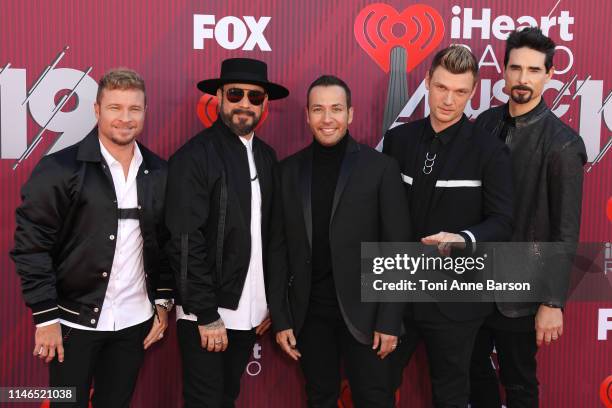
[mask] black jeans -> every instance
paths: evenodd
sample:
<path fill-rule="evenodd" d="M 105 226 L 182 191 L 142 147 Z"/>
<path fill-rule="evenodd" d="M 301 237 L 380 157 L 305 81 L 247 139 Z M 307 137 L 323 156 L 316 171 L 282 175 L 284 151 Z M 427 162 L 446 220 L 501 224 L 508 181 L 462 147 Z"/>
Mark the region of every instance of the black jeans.
<path fill-rule="evenodd" d="M 491 325 L 486 322 L 479 331 L 472 356 L 471 371 L 471 386 L 470 401 L 473 408 L 480 408 L 501 407 L 501 400 L 497 376 L 490 357 L 495 346 L 500 372 L 500 379 L 506 393 L 506 407 L 511 408 L 537 408 L 539 403 L 536 356 L 537 351 L 536 336 L 533 323 L 527 325 L 532 329 L 522 330 L 505 330 L 500 328 L 501 325 Z M 533 316 L 529 316 L 528 320 L 533 321 Z"/>
<path fill-rule="evenodd" d="M 202 347 L 197 322 L 179 319 L 177 323 L 177 332 L 182 362 L 183 380 L 183 395 L 185 408 L 202 408 L 206 407 L 215 408 L 233 408 L 240 391 L 240 380 L 252 352 L 256 337 L 255 330 L 227 330 L 228 342 L 228 348 L 223 352 L 210 352 Z"/>
<path fill-rule="evenodd" d="M 466 408 L 468 403 L 470 386 L 469 381 L 471 355 L 476 335 L 485 318 L 459 322 L 448 319 L 432 304 L 430 308 L 430 318 L 422 318 L 416 319 L 411 315 L 406 316 L 404 322 L 406 334 L 401 340 L 395 356 L 393 356 L 396 373 L 394 377 L 395 386 L 399 387 L 401 383 L 403 368 L 407 365 L 419 342 L 423 339 L 428 360 L 432 390 L 433 405 L 437 408 Z"/>
<path fill-rule="evenodd" d="M 389 356 L 382 361 L 370 345 L 359 343 L 349 331 L 337 307 L 317 305 L 311 305 L 303 327 L 297 338 L 297 348 L 301 354 L 300 363 L 306 382 L 306 390 L 309 408 L 337 408 L 341 379 L 340 371 L 342 362 L 350 385 L 353 403 L 356 408 L 390 408 L 394 407 L 394 389 L 392 385 L 392 369 Z"/>
<path fill-rule="evenodd" d="M 128 407 L 136 384 L 138 373 L 144 358 L 143 342 L 151 327 L 154 320 L 150 319 L 145 322 L 119 331 L 101 331 L 81 330 L 62 325 L 63 345 L 65 352 L 64 362 L 59 363 L 56 357 L 49 365 L 50 387 L 76 387 L 76 403 L 52 403 L 50 407 L 88 407 L 91 384 L 93 379 L 94 387 L 92 402 L 94 408 L 117 408 Z"/>

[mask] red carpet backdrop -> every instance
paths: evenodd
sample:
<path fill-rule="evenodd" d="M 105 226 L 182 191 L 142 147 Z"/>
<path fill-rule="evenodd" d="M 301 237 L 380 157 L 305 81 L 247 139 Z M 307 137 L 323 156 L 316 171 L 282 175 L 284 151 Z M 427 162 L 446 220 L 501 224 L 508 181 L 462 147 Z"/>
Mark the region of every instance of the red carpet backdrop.
<path fill-rule="evenodd" d="M 466 112 L 472 119 L 487 108 L 506 102 L 501 76 L 505 35 L 515 27 L 538 24 L 557 43 L 556 74 L 544 96 L 557 115 L 583 136 L 589 159 L 585 175 L 581 241 L 602 243 L 601 264 L 591 268 L 612 278 L 612 250 L 604 244 L 612 240 L 612 69 L 609 27 L 612 11 L 610 0 L 423 0 L 415 2 L 389 0 L 379 3 L 361 0 L 311 1 L 264 0 L 232 0 L 218 1 L 184 0 L 18 1 L 0 0 L 0 386 L 43 386 L 47 380 L 47 368 L 31 355 L 34 330 L 31 316 L 20 297 L 19 282 L 7 253 L 13 245 L 14 211 L 19 202 L 19 189 L 41 157 L 80 140 L 94 125 L 93 103 L 99 77 L 109 68 L 125 66 L 138 70 L 146 80 L 149 105 L 142 142 L 165 158 L 205 126 L 213 111 L 195 85 L 198 80 L 218 75 L 221 59 L 239 56 L 259 58 L 269 63 L 270 78 L 290 88 L 291 97 L 270 104 L 269 116 L 257 132 L 284 157 L 307 145 L 311 139 L 304 120 L 305 92 L 310 82 L 323 73 L 332 73 L 346 80 L 352 91 L 356 117 L 350 130 L 357 140 L 375 146 L 381 141 L 383 126 L 423 117 L 427 112 L 423 79 L 434 52 L 452 43 L 466 44 L 475 53 L 481 64 L 479 87 Z M 574 300 L 567 305 L 565 334 L 560 341 L 538 353 L 543 407 L 602 407 L 602 398 L 612 400 L 610 387 L 602 382 L 612 374 L 612 299 L 605 301 Z M 297 366 L 282 355 L 268 333 L 257 344 L 243 381 L 239 407 L 305 407 L 301 375 Z M 174 407 L 180 404 L 181 372 L 173 324 L 168 335 L 148 352 L 133 401 L 134 407 Z M 400 396 L 400 407 L 427 407 L 430 403 L 426 359 L 421 351 L 407 368 Z M 406 85 L 407 95 L 389 96 L 387 90 L 390 79 Z M 390 51 L 397 46 L 405 48 L 406 63 L 397 68 Z M 386 107 L 391 119 L 384 122 Z"/>

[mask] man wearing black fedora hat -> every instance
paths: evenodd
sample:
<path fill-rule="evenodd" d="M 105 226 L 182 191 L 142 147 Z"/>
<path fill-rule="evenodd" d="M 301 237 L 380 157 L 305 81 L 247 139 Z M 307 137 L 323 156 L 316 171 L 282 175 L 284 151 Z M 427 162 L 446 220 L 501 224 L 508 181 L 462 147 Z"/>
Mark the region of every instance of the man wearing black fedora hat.
<path fill-rule="evenodd" d="M 267 246 L 268 226 L 270 218 L 273 183 L 272 169 L 276 161 L 275 151 L 255 135 L 254 131 L 269 100 L 282 99 L 290 94 L 286 88 L 268 81 L 266 63 L 253 59 L 233 58 L 222 61 L 220 77 L 199 82 L 198 89 L 218 97 L 218 118 L 214 124 L 191 139 L 172 156 L 169 162 L 166 220 L 171 236 L 168 247 L 170 263 L 178 284 L 177 329 L 183 368 L 183 395 L 186 407 L 233 407 L 239 392 L 240 380 L 257 336 L 270 327 L 264 281 L 264 256 Z"/>

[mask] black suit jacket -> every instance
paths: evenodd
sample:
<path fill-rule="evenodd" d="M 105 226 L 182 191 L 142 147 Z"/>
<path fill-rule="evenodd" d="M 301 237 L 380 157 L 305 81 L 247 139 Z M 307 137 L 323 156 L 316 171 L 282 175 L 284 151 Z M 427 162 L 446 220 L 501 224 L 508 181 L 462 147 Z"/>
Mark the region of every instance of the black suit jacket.
<path fill-rule="evenodd" d="M 408 209 L 405 193 L 401 185 L 400 173 L 396 162 L 367 146 L 357 143 L 347 134 L 348 140 L 335 191 L 330 222 L 330 241 L 333 275 L 341 312 L 350 331 L 357 340 L 365 344 L 371 343 L 374 330 L 387 334 L 400 335 L 404 303 L 361 303 L 361 242 L 387 241 L 392 242 L 405 242 L 410 236 Z M 297 334 L 303 325 L 308 307 L 310 295 L 312 267 L 311 263 L 312 235 L 311 187 L 312 171 L 312 145 L 280 162 L 276 172 L 274 211 L 276 219 L 273 224 L 269 258 L 269 283 L 268 298 L 273 326 L 276 332 L 290 328 Z"/>
<path fill-rule="evenodd" d="M 510 240 L 512 230 L 512 216 L 513 212 L 511 166 L 508 148 L 495 137 L 465 119 L 448 151 L 437 180 L 426 225 L 426 236 L 442 231 L 461 234 L 472 247 L 478 242 L 497 242 Z M 395 158 L 399 163 L 409 200 L 419 200 L 412 192 L 412 181 L 418 171 L 422 171 L 423 163 L 422 158 L 417 157 L 420 140 L 429 117 L 396 127 L 388 131 L 384 139 L 383 152 Z M 448 318 L 458 321 L 471 320 L 485 315 L 492 311 L 491 304 L 465 303 L 441 303 L 436 304 L 440 311 Z M 412 236 L 410 240 L 419 241 L 424 237 Z"/>

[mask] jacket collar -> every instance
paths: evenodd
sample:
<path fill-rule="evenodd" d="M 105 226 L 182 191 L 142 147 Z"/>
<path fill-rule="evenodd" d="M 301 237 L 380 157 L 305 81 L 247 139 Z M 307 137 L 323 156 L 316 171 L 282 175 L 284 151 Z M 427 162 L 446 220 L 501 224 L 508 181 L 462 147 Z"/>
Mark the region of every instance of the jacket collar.
<path fill-rule="evenodd" d="M 102 162 L 103 158 L 100 147 L 100 143 L 98 133 L 98 128 L 96 125 L 90 132 L 78 145 L 77 160 L 87 162 Z M 142 143 L 138 142 L 139 148 L 143 158 L 144 169 L 148 169 L 155 170 L 161 168 L 159 161 L 155 159 L 154 154 L 145 147 Z"/>
<path fill-rule="evenodd" d="M 90 132 L 79 144 L 77 156 L 77 160 L 81 161 L 94 162 L 102 162 L 102 156 L 99 143 L 98 132 L 98 128 L 96 125 Z"/>
<path fill-rule="evenodd" d="M 304 219 L 310 250 L 312 250 L 312 211 L 311 198 L 312 176 L 313 146 L 313 142 L 303 150 L 303 154 L 301 160 L 299 173 L 301 196 L 302 194 L 302 206 L 304 214 Z M 346 148 L 334 194 L 330 219 L 330 227 L 343 192 L 348 182 L 351 173 L 355 166 L 358 156 L 356 153 L 360 151 L 360 146 L 348 133 L 343 137 L 348 138 Z"/>
<path fill-rule="evenodd" d="M 508 120 L 513 123 L 516 128 L 520 128 L 531 125 L 541 119 L 549 110 L 543 98 L 542 97 L 538 105 L 530 111 L 522 115 L 518 116 L 512 118 L 509 113 L 509 102 L 506 106 L 504 112 L 504 118 Z"/>

